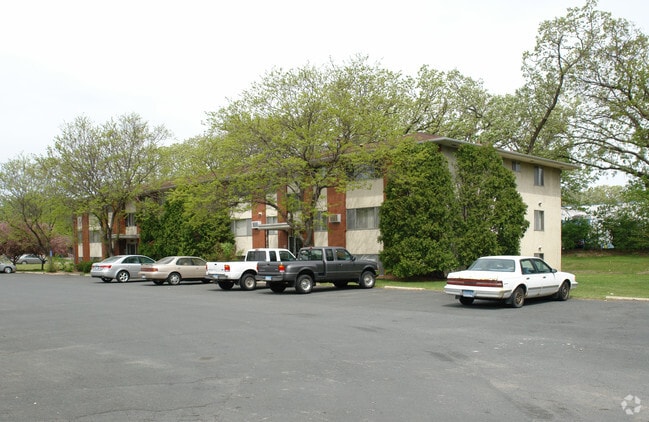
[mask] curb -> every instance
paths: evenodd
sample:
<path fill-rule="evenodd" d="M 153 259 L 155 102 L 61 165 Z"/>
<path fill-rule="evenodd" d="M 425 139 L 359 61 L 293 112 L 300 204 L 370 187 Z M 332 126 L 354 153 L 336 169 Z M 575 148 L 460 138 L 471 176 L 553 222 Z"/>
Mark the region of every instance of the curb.
<path fill-rule="evenodd" d="M 626 301 L 638 301 L 649 302 L 649 298 L 640 298 L 630 297 L 610 296 L 605 296 L 606 301 L 607 300 Z"/>
<path fill-rule="evenodd" d="M 389 286 L 387 285 L 382 287 L 385 289 L 406 290 L 415 290 L 419 291 L 426 290 L 425 288 L 407 287 L 393 286 Z"/>

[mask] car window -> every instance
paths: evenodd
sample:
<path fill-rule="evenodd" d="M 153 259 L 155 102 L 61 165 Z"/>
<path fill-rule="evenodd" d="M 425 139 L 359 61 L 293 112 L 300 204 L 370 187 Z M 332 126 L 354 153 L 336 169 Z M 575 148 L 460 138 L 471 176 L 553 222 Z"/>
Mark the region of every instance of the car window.
<path fill-rule="evenodd" d="M 475 261 L 468 269 L 475 271 L 483 271 L 506 272 L 515 272 L 515 261 L 511 259 L 503 259 L 499 258 L 495 259 L 489 258 L 482 258 Z"/>
<path fill-rule="evenodd" d="M 206 265 L 206 263 L 203 259 L 195 257 L 191 259 L 193 265 L 198 266 L 202 266 Z"/>
<path fill-rule="evenodd" d="M 123 263 L 127 264 L 131 264 L 138 263 L 138 261 L 137 257 L 132 256 L 130 257 L 126 257 L 123 261 Z"/>
<path fill-rule="evenodd" d="M 291 261 L 295 260 L 294 256 L 292 254 L 287 251 L 279 251 L 280 260 L 283 261 Z"/>
<path fill-rule="evenodd" d="M 303 261 L 316 260 L 322 260 L 323 257 L 321 249 L 304 249 L 300 250 L 298 259 Z"/>
<path fill-rule="evenodd" d="M 145 264 L 150 264 L 155 262 L 156 261 L 148 257 L 144 256 L 140 256 L 139 259 L 140 263 Z"/>
<path fill-rule="evenodd" d="M 325 252 L 326 256 L 326 260 L 329 261 L 334 261 L 334 257 L 333 250 L 329 249 L 328 248 Z"/>
<path fill-rule="evenodd" d="M 552 272 L 552 268 L 546 263 L 540 259 L 534 259 L 533 262 L 537 270 L 537 272 L 542 273 L 548 273 Z"/>
<path fill-rule="evenodd" d="M 531 274 L 536 273 L 536 270 L 532 262 L 528 259 L 525 259 L 520 261 L 522 274 Z"/>
<path fill-rule="evenodd" d="M 177 265 L 184 266 L 191 265 L 191 259 L 187 258 L 179 258 L 177 261 Z"/>
<path fill-rule="evenodd" d="M 351 255 L 347 250 L 343 249 L 336 249 L 336 259 L 340 261 L 351 261 L 352 259 Z"/>

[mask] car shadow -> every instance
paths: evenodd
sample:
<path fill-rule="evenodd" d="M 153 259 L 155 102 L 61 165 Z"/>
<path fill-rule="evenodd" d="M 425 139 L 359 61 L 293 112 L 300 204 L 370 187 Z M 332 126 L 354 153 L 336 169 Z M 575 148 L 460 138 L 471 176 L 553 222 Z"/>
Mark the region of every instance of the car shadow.
<path fill-rule="evenodd" d="M 477 299 L 470 305 L 462 305 L 458 299 L 444 305 L 445 307 L 456 308 L 460 308 L 484 310 L 516 309 L 506 304 L 504 300 L 483 300 Z M 551 296 L 545 296 L 543 297 L 526 298 L 522 308 L 530 306 L 535 306 L 549 302 L 554 302 L 558 301 Z"/>

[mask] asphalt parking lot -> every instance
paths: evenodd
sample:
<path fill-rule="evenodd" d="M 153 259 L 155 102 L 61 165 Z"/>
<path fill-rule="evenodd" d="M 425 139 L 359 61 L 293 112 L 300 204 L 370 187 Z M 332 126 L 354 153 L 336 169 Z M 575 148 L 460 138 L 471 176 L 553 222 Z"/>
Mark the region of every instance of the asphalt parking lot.
<path fill-rule="evenodd" d="M 107 283 L 89 277 L 27 274 L 0 274 L 0 421 L 524 421 L 649 421 L 649 302 L 562 301 L 545 300 L 527 301 L 522 309 L 512 309 L 484 301 L 467 308 L 440 292 L 379 289 L 363 290 L 351 287 L 342 291 L 319 285 L 311 295 L 273 294 L 267 289 L 245 292 L 237 289 L 222 291 L 216 285 L 199 283 L 157 286 L 149 282 Z"/>

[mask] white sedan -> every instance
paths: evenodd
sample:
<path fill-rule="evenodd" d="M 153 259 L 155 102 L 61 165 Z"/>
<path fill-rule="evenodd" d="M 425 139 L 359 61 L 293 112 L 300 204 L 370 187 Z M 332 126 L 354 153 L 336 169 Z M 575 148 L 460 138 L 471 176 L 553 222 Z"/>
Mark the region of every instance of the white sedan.
<path fill-rule="evenodd" d="M 570 290 L 578 286 L 574 274 L 558 271 L 539 258 L 523 256 L 488 256 L 477 259 L 467 270 L 455 272 L 448 274 L 444 292 L 450 295 L 454 295 L 463 305 L 471 305 L 475 299 L 496 300 L 504 300 L 508 304 L 516 308 L 522 307 L 526 298 L 548 296 L 553 296 L 557 299 L 564 301 L 569 298 Z"/>

